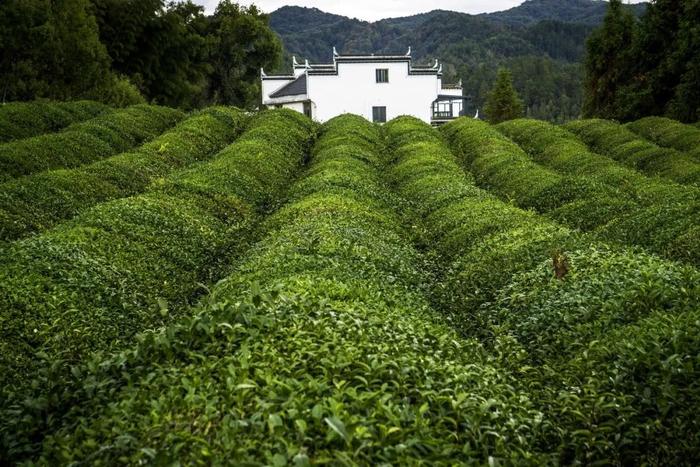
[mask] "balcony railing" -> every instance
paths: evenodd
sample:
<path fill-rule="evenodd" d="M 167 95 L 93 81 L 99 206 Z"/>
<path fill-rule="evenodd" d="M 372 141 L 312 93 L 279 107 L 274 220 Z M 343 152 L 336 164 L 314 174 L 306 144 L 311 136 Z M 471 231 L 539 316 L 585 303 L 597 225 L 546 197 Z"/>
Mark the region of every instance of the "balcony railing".
<path fill-rule="evenodd" d="M 433 119 L 438 119 L 453 118 L 453 112 L 448 110 L 449 111 L 433 111 Z"/>

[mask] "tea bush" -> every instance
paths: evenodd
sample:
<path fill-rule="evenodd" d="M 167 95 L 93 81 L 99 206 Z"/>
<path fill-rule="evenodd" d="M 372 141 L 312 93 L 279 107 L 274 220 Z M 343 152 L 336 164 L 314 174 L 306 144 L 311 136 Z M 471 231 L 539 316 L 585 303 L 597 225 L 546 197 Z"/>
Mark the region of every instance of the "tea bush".
<path fill-rule="evenodd" d="M 650 179 L 618 165 L 611 160 L 592 153 L 570 133 L 544 123 L 522 120 L 500 124 L 498 129 L 514 137 L 548 166 L 557 167 L 556 171 L 533 162 L 521 148 L 488 124 L 471 119 L 463 118 L 444 126 L 443 132 L 461 161 L 473 172 L 479 185 L 497 193 L 503 199 L 514 200 L 519 207 L 531 208 L 573 228 L 594 232 L 602 239 L 633 245 L 638 245 L 669 258 L 682 260 L 692 264 L 700 264 L 700 253 L 695 247 L 700 245 L 700 239 L 692 234 L 699 219 L 699 190 L 695 187 L 665 183 Z M 559 170 L 570 173 L 560 174 Z"/>
<path fill-rule="evenodd" d="M 71 126 L 60 132 L 41 135 L 0 145 L 0 182 L 50 169 L 78 167 L 128 150 L 158 135 L 181 120 L 185 116 L 181 111 L 164 107 L 144 105 L 138 105 L 121 110 L 117 110 Z"/>
<path fill-rule="evenodd" d="M 197 313 L 162 332 L 146 334 L 135 349 L 81 366 L 56 392 L 65 398 L 64 411 L 50 416 L 39 462 L 158 463 L 222 463 L 279 465 L 342 464 L 447 464 L 461 459 L 477 463 L 542 464 L 552 458 L 531 448 L 545 423 L 524 394 L 513 389 L 511 376 L 500 369 L 474 340 L 463 340 L 440 322 L 420 291 L 423 280 L 420 256 L 407 240 L 399 219 L 390 206 L 394 197 L 384 188 L 378 173 L 381 142 L 377 126 L 356 117 L 343 115 L 325 124 L 306 175 L 290 190 L 291 201 L 264 223 L 268 233 L 233 274 L 217 285 Z"/>
<path fill-rule="evenodd" d="M 60 130 L 72 124 L 90 119 L 102 114 L 112 112 L 110 108 L 102 103 L 91 101 L 59 102 L 38 102 L 16 102 L 0 105 L 0 143 L 31 137 Z"/>
<path fill-rule="evenodd" d="M 623 164 L 636 169 L 648 175 L 662 177 L 683 184 L 700 184 L 700 161 L 687 154 L 668 148 L 662 148 L 641 138 L 624 126 L 612 121 L 594 119 L 590 120 L 577 120 L 564 125 L 565 129 L 575 134 L 594 151 L 610 157 Z"/>
<path fill-rule="evenodd" d="M 302 161 L 314 128 L 309 120 L 290 111 L 275 111 L 255 116 L 249 129 L 239 140 L 219 153 L 214 159 L 174 173 L 145 194 L 97 205 L 70 221 L 40 235 L 9 244 L 2 251 L 0 277 L 0 384 L 9 395 L 5 398 L 14 401 L 26 387 L 26 383 L 47 365 L 73 363 L 96 351 L 121 348 L 130 343 L 137 332 L 160 326 L 181 315 L 185 306 L 204 290 L 202 285 L 216 281 L 226 270 L 252 234 L 260 213 L 277 200 Z"/>
<path fill-rule="evenodd" d="M 672 148 L 688 153 L 700 161 L 700 129 L 663 117 L 646 117 L 639 120 L 626 124 L 627 128 L 661 146 Z"/>
<path fill-rule="evenodd" d="M 211 157 L 234 139 L 244 128 L 247 119 L 242 112 L 234 108 L 214 107 L 205 110 L 183 120 L 171 130 L 132 151 L 114 156 L 77 168 L 41 172 L 0 184 L 0 239 L 13 240 L 44 230 L 74 216 L 82 210 L 104 201 L 133 195 L 145 191 L 151 182 L 167 175 L 172 171 Z"/>
<path fill-rule="evenodd" d="M 398 118 L 385 126 L 393 155 L 387 176 L 402 197 L 413 201 L 407 222 L 420 225 L 425 247 L 436 255 L 434 297 L 463 335 L 480 337 L 497 354 L 503 355 L 502 365 L 520 373 L 516 387 L 524 388 L 552 426 L 544 445 L 563 463 L 615 463 L 632 464 L 678 460 L 698 452 L 700 441 L 695 435 L 683 436 L 683 430 L 696 430 L 700 395 L 695 379 L 700 375 L 700 368 L 693 364 L 700 352 L 697 330 L 697 305 L 700 301 L 700 275 L 695 269 L 622 247 L 606 245 L 558 226 L 551 221 L 505 204 L 473 186 L 469 177 L 461 176 L 453 155 L 430 126 L 411 118 Z M 503 145 L 482 144 L 485 158 Z"/>

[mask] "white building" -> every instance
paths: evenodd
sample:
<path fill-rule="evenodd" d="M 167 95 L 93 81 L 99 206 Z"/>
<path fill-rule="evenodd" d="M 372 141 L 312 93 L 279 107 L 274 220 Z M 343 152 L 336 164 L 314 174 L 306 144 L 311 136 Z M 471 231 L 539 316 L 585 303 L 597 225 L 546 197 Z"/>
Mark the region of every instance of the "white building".
<path fill-rule="evenodd" d="M 404 55 L 341 55 L 333 48 L 333 64 L 311 64 L 307 61 L 302 64 L 293 59 L 294 75 L 282 76 L 269 76 L 261 69 L 262 93 L 262 104 L 271 107 L 284 107 L 294 109 L 318 121 L 323 122 L 343 113 L 351 113 L 363 116 L 371 121 L 384 122 L 401 115 L 412 115 L 428 123 L 439 124 L 463 115 L 464 105 L 461 83 L 456 85 L 446 85 L 442 83 L 442 67 L 437 60 L 432 67 L 417 67 L 412 64 L 411 49 Z"/>

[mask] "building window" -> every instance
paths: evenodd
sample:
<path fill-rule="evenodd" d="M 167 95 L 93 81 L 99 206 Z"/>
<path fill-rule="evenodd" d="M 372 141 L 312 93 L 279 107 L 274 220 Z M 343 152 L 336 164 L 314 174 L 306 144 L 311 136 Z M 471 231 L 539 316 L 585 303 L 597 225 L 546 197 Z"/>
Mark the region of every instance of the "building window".
<path fill-rule="evenodd" d="M 387 69 L 376 69 L 376 82 L 379 83 L 388 83 L 389 81 L 389 70 Z"/>
<path fill-rule="evenodd" d="M 311 102 L 307 101 L 303 103 L 303 111 L 304 115 L 308 117 L 308 118 L 312 118 L 312 111 Z"/>
<path fill-rule="evenodd" d="M 386 107 L 382 106 L 383 107 L 374 107 L 372 108 L 373 118 L 373 122 L 380 123 L 385 123 L 386 121 Z"/>

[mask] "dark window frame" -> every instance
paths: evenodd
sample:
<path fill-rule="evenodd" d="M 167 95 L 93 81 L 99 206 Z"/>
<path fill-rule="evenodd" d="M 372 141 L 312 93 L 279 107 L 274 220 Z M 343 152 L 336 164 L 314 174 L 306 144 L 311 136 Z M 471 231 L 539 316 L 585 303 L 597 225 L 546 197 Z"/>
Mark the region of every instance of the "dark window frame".
<path fill-rule="evenodd" d="M 373 106 L 372 109 L 372 118 L 374 123 L 386 123 L 387 119 L 386 114 L 386 106 Z"/>
<path fill-rule="evenodd" d="M 387 68 L 377 68 L 376 70 L 375 68 L 375 73 L 376 83 L 380 84 L 389 83 L 389 69 Z"/>

